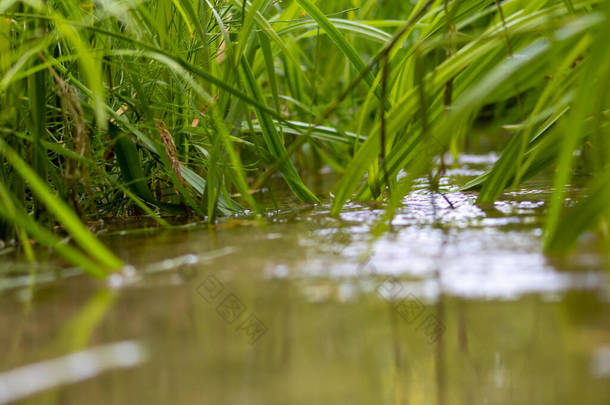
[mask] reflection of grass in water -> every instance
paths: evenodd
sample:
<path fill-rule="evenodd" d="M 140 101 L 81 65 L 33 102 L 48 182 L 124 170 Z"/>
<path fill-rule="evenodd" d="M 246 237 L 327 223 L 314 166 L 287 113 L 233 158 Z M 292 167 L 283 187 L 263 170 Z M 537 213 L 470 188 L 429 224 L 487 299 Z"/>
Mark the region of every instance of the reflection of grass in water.
<path fill-rule="evenodd" d="M 80 351 L 92 344 L 92 339 L 96 331 L 104 319 L 107 313 L 111 310 L 117 296 L 116 291 L 107 289 L 103 289 L 94 294 L 76 314 L 63 323 L 58 334 L 52 341 L 52 343 L 37 349 L 42 359 L 47 359 Z M 60 390 L 51 390 L 40 395 L 37 395 L 32 401 L 32 403 L 43 404 L 53 404 L 59 402 L 60 394 Z M 14 335 L 17 340 L 14 341 L 15 348 L 25 344 L 22 340 L 24 336 L 21 332 Z M 24 326 L 29 318 L 27 315 L 24 319 Z M 78 377 L 78 372 L 72 376 Z M 55 318 L 50 321 L 56 321 Z"/>
<path fill-rule="evenodd" d="M 82 226 L 80 221 L 147 215 L 166 227 L 165 215 L 178 215 L 210 221 L 247 209 L 254 213 L 261 211 L 257 193 L 278 173 L 296 198 L 309 203 L 318 199 L 301 179 L 301 174 L 328 167 L 343 176 L 333 190 L 332 214 L 337 215 L 348 200 L 387 200 L 386 214 L 374 231 L 383 232 L 415 179 L 428 176 L 435 191 L 444 165 L 435 158 L 447 150 L 455 155 L 477 143 L 503 144 L 501 157 L 491 169 L 465 187 L 479 190 L 478 203 L 493 203 L 505 190 L 549 168 L 555 169 L 544 240 L 549 251 L 566 252 L 581 234 L 592 229 L 606 234 L 610 202 L 608 160 L 608 85 L 610 78 L 608 3 L 601 1 L 530 1 L 525 8 L 515 2 L 451 1 L 386 2 L 378 7 L 371 0 L 355 10 L 347 0 L 315 4 L 309 0 L 290 2 L 205 2 L 107 3 L 82 7 L 73 0 L 64 0 L 47 5 L 3 3 L 0 10 L 0 105 L 7 106 L 0 111 L 0 207 L 2 240 L 17 238 L 27 247 L 29 238 L 53 248 L 67 260 L 80 265 L 91 274 L 103 275 L 123 265 Z M 575 171 L 592 176 L 576 207 L 565 208 L 565 188 Z M 57 223 L 79 247 L 67 245 L 52 229 Z"/>

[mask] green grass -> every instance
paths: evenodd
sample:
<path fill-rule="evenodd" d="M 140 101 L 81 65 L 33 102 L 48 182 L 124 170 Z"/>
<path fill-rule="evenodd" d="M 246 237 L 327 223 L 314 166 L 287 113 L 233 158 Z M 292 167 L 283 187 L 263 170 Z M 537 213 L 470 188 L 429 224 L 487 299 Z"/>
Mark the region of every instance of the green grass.
<path fill-rule="evenodd" d="M 319 201 L 301 179 L 302 173 L 324 163 L 343 174 L 333 192 L 332 215 L 337 215 L 348 200 L 386 200 L 386 216 L 376 229 L 383 231 L 416 178 L 437 174 L 436 157 L 447 152 L 456 155 L 480 140 L 480 132 L 500 148 L 501 158 L 489 171 L 464 187 L 478 192 L 478 203 L 491 204 L 506 190 L 545 170 L 554 174 L 544 240 L 547 251 L 567 252 L 585 231 L 607 234 L 610 200 L 607 190 L 609 166 L 610 47 L 610 4 L 604 1 L 518 0 L 403 1 L 341 0 L 330 2 L 252 0 L 186 0 L 78 2 L 74 0 L 28 2 L 0 0 L 0 239 L 35 240 L 99 276 L 123 266 L 86 228 L 83 221 L 146 214 L 165 225 L 164 215 L 183 215 L 214 221 L 219 217 L 248 209 L 260 213 L 262 209 L 252 191 L 264 186 L 272 175 L 281 175 L 295 197 L 306 203 Z M 587 183 L 577 204 L 567 203 L 565 189 L 575 175 Z M 73 242 L 66 245 L 61 238 L 67 234 Z"/>

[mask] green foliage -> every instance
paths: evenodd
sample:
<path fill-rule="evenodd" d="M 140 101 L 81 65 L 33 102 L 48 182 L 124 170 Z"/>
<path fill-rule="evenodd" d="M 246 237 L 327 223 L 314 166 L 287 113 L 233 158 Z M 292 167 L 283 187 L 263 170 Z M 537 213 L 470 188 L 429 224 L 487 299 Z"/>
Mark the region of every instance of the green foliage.
<path fill-rule="evenodd" d="M 305 202 L 319 201 L 301 179 L 302 162 L 324 162 L 344 175 L 335 187 L 332 214 L 338 214 L 348 199 L 387 199 L 386 224 L 416 178 L 433 174 L 439 156 L 450 151 L 456 156 L 483 133 L 503 148 L 501 158 L 489 171 L 464 187 L 479 190 L 479 203 L 492 204 L 504 191 L 547 169 L 555 172 L 545 237 L 547 249 L 565 251 L 585 230 L 607 229 L 610 201 L 604 188 L 608 175 L 610 56 L 608 48 L 610 5 L 605 1 L 522 0 L 420 0 L 415 2 L 366 0 L 312 1 L 227 0 L 91 1 L 60 0 L 36 1 L 0 0 L 0 211 L 0 238 L 29 237 L 60 250 L 68 260 L 82 264 L 86 254 L 89 271 L 99 274 L 122 266 L 86 229 L 80 221 L 145 214 L 165 225 L 164 215 L 198 216 L 213 222 L 217 216 L 249 209 L 262 212 L 255 193 L 273 174 L 281 175 L 296 197 Z M 566 208 L 565 188 L 576 174 L 589 184 L 577 206 Z M 82 252 L 59 242 L 58 236 L 47 230 L 58 222 Z M 564 218 L 579 222 L 573 228 Z"/>

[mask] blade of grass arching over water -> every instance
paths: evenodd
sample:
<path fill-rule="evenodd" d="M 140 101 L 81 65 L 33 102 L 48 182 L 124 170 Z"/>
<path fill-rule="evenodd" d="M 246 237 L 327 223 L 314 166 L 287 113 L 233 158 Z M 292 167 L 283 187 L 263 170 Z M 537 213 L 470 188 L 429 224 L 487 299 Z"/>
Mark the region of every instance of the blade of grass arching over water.
<path fill-rule="evenodd" d="M 530 166 L 536 159 L 536 154 L 539 150 L 535 149 L 528 151 L 529 144 L 534 140 L 539 143 L 541 136 L 545 135 L 548 131 L 568 109 L 567 104 L 572 97 L 561 96 L 559 102 L 554 102 L 554 99 L 565 93 L 565 83 L 570 83 L 580 70 L 578 66 L 574 66 L 574 61 L 585 52 L 590 45 L 590 37 L 585 37 L 567 52 L 557 52 L 550 54 L 549 59 L 555 59 L 552 65 L 558 67 L 548 74 L 550 79 L 538 99 L 528 118 L 519 125 L 519 132 L 515 137 L 521 138 L 520 146 L 516 145 L 511 141 L 504 150 L 500 159 L 489 172 L 485 174 L 486 178 L 478 201 L 482 203 L 491 203 L 500 195 L 505 187 L 510 185 L 517 186 L 522 179 L 522 174 L 529 176 L 544 167 L 539 159 L 536 165 Z M 549 116 L 548 120 L 542 123 L 542 127 L 535 135 L 536 125 L 541 116 Z M 524 159 L 527 154 L 530 155 L 524 167 Z M 548 156 L 550 151 L 546 150 L 543 154 Z M 556 110 L 556 117 L 552 116 Z M 551 145 L 553 151 L 557 149 Z M 542 161 L 549 159 L 543 157 Z"/>
<path fill-rule="evenodd" d="M 526 162 L 521 169 L 519 175 L 519 182 L 524 181 L 529 179 L 550 166 L 554 161 L 558 154 L 559 146 L 558 148 L 557 136 L 553 134 L 542 138 L 533 145 L 530 148 L 524 155 Z M 464 186 L 460 187 L 460 191 L 469 191 L 481 189 L 482 185 L 488 180 L 494 170 L 499 170 L 495 164 L 493 167 L 465 184 Z M 547 132 L 550 132 L 559 119 L 565 115 L 569 109 L 567 107 L 548 119 L 540 129 L 532 138 L 537 139 Z M 517 179 L 515 174 L 516 167 L 511 168 L 512 177 L 506 184 L 513 184 Z M 503 154 L 510 151 L 505 148 Z"/>
<path fill-rule="evenodd" d="M 36 174 L 6 142 L 4 139 L 0 138 L 0 155 L 2 155 L 30 187 L 33 193 L 47 208 L 58 220 L 81 247 L 85 251 L 94 258 L 108 270 L 119 270 L 124 264 L 94 236 L 89 231 L 67 205 L 59 199 L 48 189 L 46 185 Z"/>
<path fill-rule="evenodd" d="M 554 182 L 554 187 L 547 216 L 544 239 L 546 249 L 550 248 L 553 244 L 560 226 L 561 214 L 564 204 L 565 188 L 570 180 L 574 159 L 574 154 L 582 140 L 585 133 L 585 127 L 583 123 L 588 115 L 596 113 L 595 108 L 599 99 L 607 95 L 601 94 L 597 91 L 599 83 L 604 83 L 610 73 L 610 49 L 607 45 L 607 40 L 610 36 L 610 2 L 605 2 L 604 13 L 605 20 L 594 41 L 583 71 L 573 105 L 569 115 L 568 123 L 564 125 L 564 135 L 561 141 L 561 146 Z"/>
<path fill-rule="evenodd" d="M 462 189 L 467 190 L 484 184 L 477 200 L 480 203 L 491 203 L 496 200 L 507 186 L 512 185 L 516 186 L 520 182 L 538 173 L 552 162 L 558 148 L 552 143 L 546 146 L 542 152 L 539 147 L 529 145 L 534 139 L 539 146 L 541 139 L 569 109 L 567 105 L 568 100 L 564 98 L 548 109 L 548 103 L 555 93 L 561 94 L 565 91 L 563 84 L 569 76 L 575 74 L 579 71 L 572 66 L 577 57 L 584 52 L 590 43 L 587 36 L 565 56 L 555 55 L 564 59 L 555 63 L 559 66 L 549 75 L 551 78 L 538 100 L 528 119 L 520 123 L 520 132 L 512 138 L 503 150 L 502 155 L 494 167 L 467 184 Z M 533 133 L 539 116 L 548 116 L 536 133 Z M 515 142 L 516 138 L 521 138 L 520 142 Z M 527 156 L 527 162 L 522 163 Z M 536 155 L 541 152 L 541 156 Z"/>

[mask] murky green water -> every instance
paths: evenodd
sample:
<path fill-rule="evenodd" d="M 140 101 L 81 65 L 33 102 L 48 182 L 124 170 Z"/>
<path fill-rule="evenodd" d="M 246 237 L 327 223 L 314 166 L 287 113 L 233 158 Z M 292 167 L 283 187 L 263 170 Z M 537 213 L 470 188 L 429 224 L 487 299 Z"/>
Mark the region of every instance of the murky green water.
<path fill-rule="evenodd" d="M 592 243 L 584 243 L 570 259 L 558 261 L 540 254 L 540 224 L 547 187 L 542 179 L 509 194 L 492 208 L 483 210 L 473 204 L 476 196 L 447 189 L 453 210 L 441 195 L 431 199 L 423 181 L 407 199 L 390 232 L 375 242 L 368 231 L 382 213 L 381 207 L 352 203 L 338 219 L 328 217 L 328 206 L 300 207 L 282 197 L 282 192 L 268 193 L 269 206 L 277 205 L 263 229 L 248 219 L 231 219 L 216 227 L 190 226 L 178 229 L 107 233 L 104 241 L 133 267 L 105 281 L 92 280 L 71 269 L 53 270 L 55 261 L 37 270 L 36 283 L 17 270 L 28 268 L 1 255 L 0 310 L 0 404 L 20 399 L 27 403 L 70 404 L 510 404 L 610 404 L 610 293 L 606 264 Z M 449 171 L 445 185 L 470 178 L 490 163 L 491 156 L 464 156 L 462 165 Z"/>

